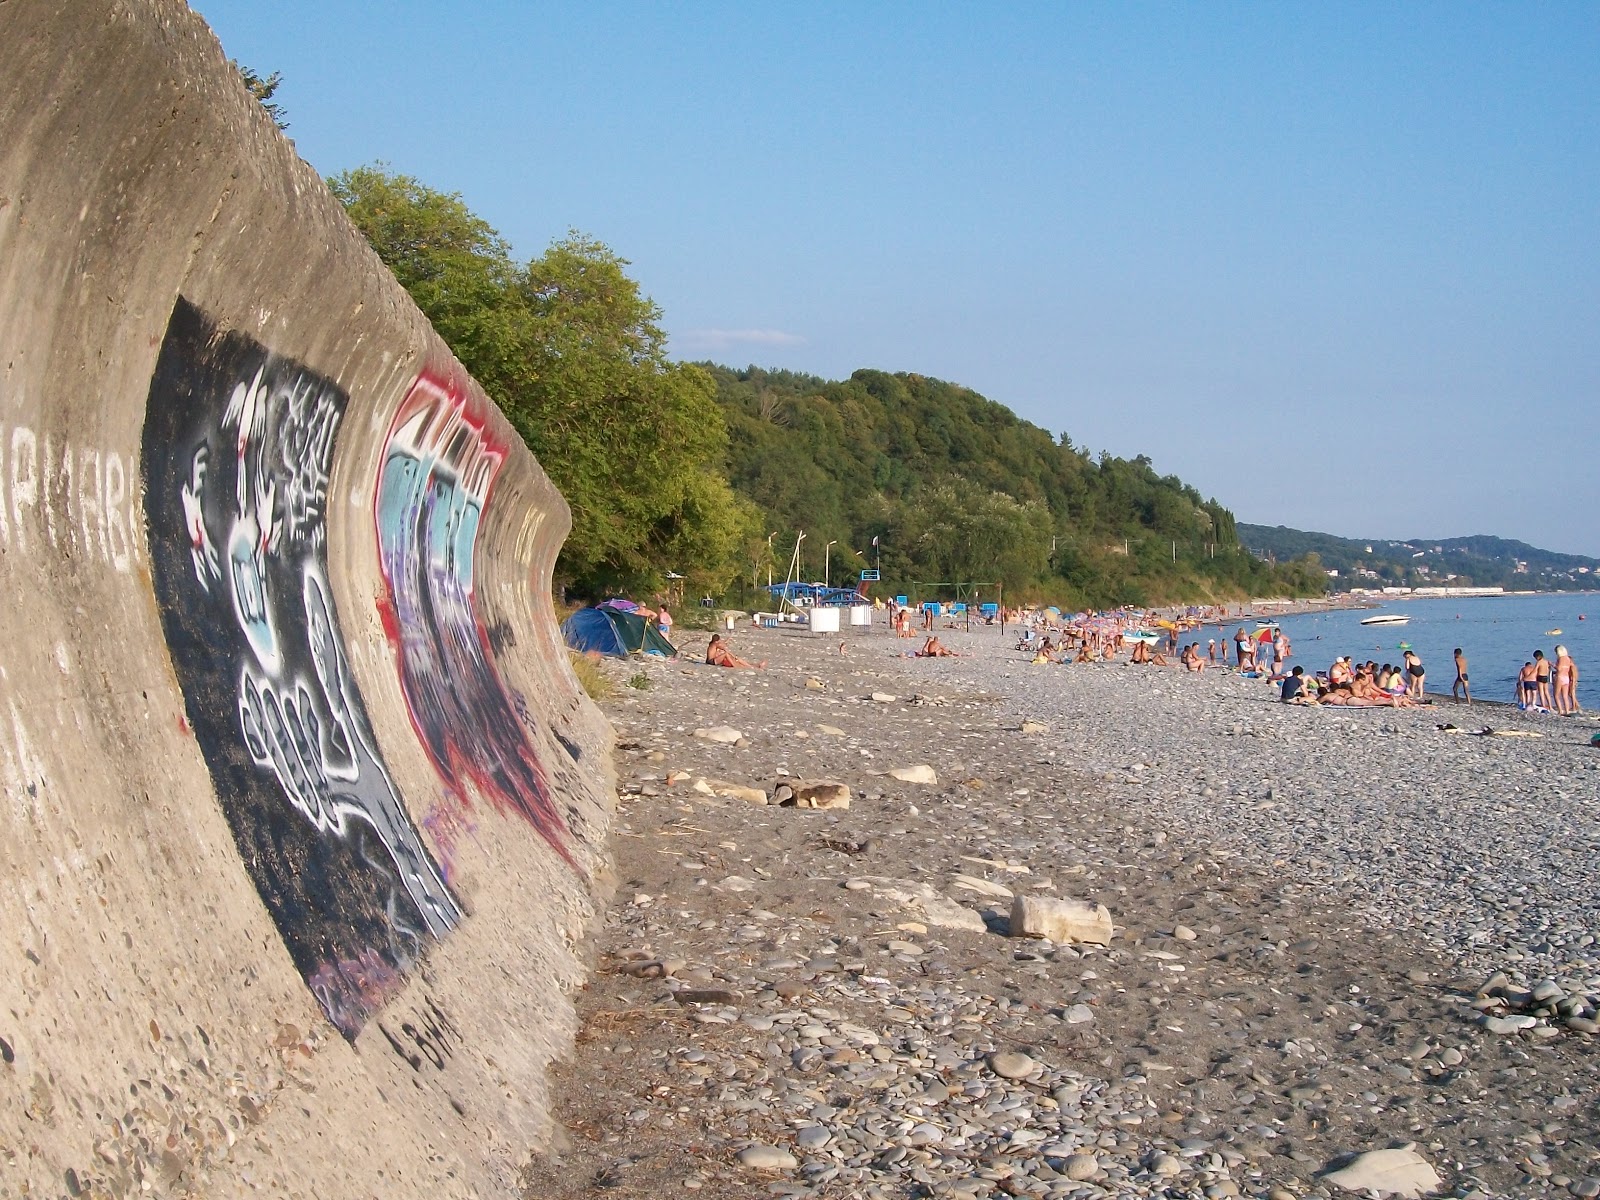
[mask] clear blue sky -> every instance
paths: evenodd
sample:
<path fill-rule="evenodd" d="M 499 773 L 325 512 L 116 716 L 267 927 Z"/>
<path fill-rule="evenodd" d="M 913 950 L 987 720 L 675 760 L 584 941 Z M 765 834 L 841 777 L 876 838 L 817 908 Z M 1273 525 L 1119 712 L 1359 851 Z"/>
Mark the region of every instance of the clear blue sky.
<path fill-rule="evenodd" d="M 1600 557 L 1600 4 L 580 4 L 197 0 L 228 53 L 263 73 L 280 72 L 298 151 L 324 175 L 375 161 L 461 196 L 529 258 L 572 227 L 606 241 L 663 309 L 675 356 L 846 376 L 859 366 L 922 373 L 965 384 L 1089 450 L 1144 455 L 1249 520 L 1370 538 L 1497 534 Z"/>

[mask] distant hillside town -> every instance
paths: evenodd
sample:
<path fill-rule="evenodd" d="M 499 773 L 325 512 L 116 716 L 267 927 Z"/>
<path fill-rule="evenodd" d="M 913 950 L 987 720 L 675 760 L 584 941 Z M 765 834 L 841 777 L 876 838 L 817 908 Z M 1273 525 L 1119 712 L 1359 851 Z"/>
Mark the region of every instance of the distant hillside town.
<path fill-rule="evenodd" d="M 1273 526 L 1238 523 L 1239 539 L 1254 555 L 1270 563 L 1289 561 L 1313 554 L 1328 578 L 1330 590 L 1347 591 L 1412 592 L 1425 595 L 1464 595 L 1498 591 L 1573 591 L 1600 588 L 1600 560 L 1544 550 L 1520 541 L 1482 535 L 1444 539 L 1363 540 Z"/>

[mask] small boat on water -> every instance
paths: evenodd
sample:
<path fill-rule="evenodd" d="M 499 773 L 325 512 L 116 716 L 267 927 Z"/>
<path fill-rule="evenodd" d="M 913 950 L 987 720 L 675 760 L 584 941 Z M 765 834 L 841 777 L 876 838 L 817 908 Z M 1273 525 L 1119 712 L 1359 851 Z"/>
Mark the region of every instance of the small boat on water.
<path fill-rule="evenodd" d="M 1407 624 L 1410 620 L 1409 615 L 1394 613 L 1381 613 L 1364 618 L 1359 622 L 1363 626 L 1379 626 L 1402 625 Z"/>

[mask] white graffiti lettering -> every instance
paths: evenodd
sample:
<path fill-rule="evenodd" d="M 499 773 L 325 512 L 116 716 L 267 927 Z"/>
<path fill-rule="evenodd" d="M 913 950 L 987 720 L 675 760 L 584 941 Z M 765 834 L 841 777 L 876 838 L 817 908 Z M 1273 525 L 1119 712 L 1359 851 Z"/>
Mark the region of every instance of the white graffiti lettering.
<path fill-rule="evenodd" d="M 132 459 L 114 450 L 63 443 L 58 449 L 48 435 L 43 443 L 29 426 L 0 426 L 0 544 L 28 555 L 40 550 L 65 551 L 108 566 L 118 573 L 129 574 L 141 551 L 136 493 L 129 486 Z"/>

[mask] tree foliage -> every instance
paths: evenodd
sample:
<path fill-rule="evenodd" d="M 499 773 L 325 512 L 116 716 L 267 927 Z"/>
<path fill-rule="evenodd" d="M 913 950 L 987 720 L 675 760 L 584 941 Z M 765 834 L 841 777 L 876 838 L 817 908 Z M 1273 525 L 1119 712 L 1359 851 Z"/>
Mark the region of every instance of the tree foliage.
<path fill-rule="evenodd" d="M 668 361 L 659 310 L 626 273 L 627 262 L 599 242 L 573 231 L 531 262 L 517 263 L 505 241 L 461 200 L 374 165 L 343 173 L 329 183 L 351 217 L 463 364 L 495 399 L 570 503 L 574 524 L 558 564 L 558 582 L 589 596 L 620 589 L 651 590 L 670 570 L 684 575 L 695 589 L 720 590 L 737 570 L 759 520 L 755 507 L 735 495 L 723 473 L 728 436 L 710 376 L 698 367 Z"/>
<path fill-rule="evenodd" d="M 762 507 L 773 530 L 807 530 L 809 546 L 836 539 L 848 549 L 833 561 L 856 569 L 881 563 L 886 585 L 927 595 L 951 592 L 935 584 L 1003 583 L 1007 597 L 1031 596 L 1078 606 L 1230 599 L 1273 591 L 1316 591 L 1305 571 L 1274 570 L 1239 547 L 1233 514 L 1173 476 L 1158 476 L 1148 458 L 1094 457 L 968 389 L 915 374 L 861 370 L 843 382 L 754 367 L 740 371 L 709 365 L 730 433 L 729 472 L 735 487 Z"/>
<path fill-rule="evenodd" d="M 272 100 L 282 82 L 282 72 L 273 72 L 270 76 L 262 77 L 256 70 L 230 59 L 230 64 L 234 67 L 252 95 L 262 106 L 280 130 L 288 130 L 289 124 L 284 106 Z"/>

